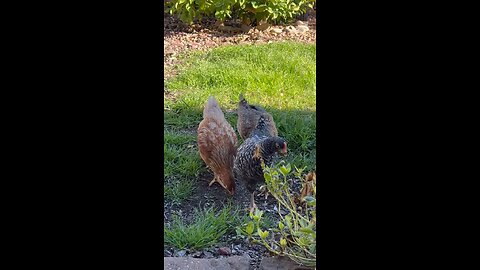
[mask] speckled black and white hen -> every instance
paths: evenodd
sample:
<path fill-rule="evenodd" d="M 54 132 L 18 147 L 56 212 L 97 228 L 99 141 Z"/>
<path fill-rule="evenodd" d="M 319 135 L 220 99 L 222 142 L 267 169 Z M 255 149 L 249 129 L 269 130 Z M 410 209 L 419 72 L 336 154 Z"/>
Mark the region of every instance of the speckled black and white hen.
<path fill-rule="evenodd" d="M 249 138 L 246 139 L 242 145 L 238 148 L 236 157 L 234 161 L 234 174 L 235 178 L 245 183 L 248 191 L 252 194 L 251 196 L 250 211 L 253 211 L 256 206 L 254 200 L 254 194 L 256 185 L 264 180 L 263 171 L 261 167 L 261 159 L 266 166 L 270 166 L 277 153 L 280 153 L 286 156 L 287 150 L 287 142 L 282 138 L 277 136 L 273 137 L 269 136 L 269 132 L 267 127 L 268 123 L 262 115 L 259 120 L 257 126 Z"/>

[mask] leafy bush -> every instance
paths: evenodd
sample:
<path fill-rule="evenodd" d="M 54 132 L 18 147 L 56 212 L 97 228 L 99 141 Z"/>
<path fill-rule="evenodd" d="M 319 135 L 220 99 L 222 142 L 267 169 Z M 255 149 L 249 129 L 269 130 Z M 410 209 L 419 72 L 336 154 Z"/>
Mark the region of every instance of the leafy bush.
<path fill-rule="evenodd" d="M 316 201 L 315 197 L 316 193 L 316 176 L 314 172 L 309 173 L 305 178 L 302 178 L 302 169 L 295 168 L 294 176 L 302 180 L 302 188 L 299 194 L 291 194 L 287 177 L 291 170 L 290 164 L 279 166 L 281 163 L 270 167 L 264 167 L 265 182 L 270 193 L 277 199 L 278 203 L 277 207 L 280 220 L 278 223 L 278 228 L 269 228 L 262 230 L 263 225 L 260 221 L 264 212 L 257 209 L 255 213 L 249 215 L 252 220 L 242 226 L 237 228 L 237 233 L 241 235 L 246 235 L 252 242 L 261 244 L 274 254 L 282 256 L 287 256 L 298 263 L 308 266 L 314 266 L 316 262 Z M 282 206 L 289 214 L 284 215 L 280 214 Z"/>
<path fill-rule="evenodd" d="M 291 20 L 297 15 L 305 13 L 308 8 L 312 8 L 316 0 L 172 0 L 165 3 L 166 9 L 171 15 L 177 14 L 181 20 L 187 23 L 191 23 L 196 19 L 200 19 L 204 16 L 209 16 L 213 15 L 219 20 L 223 21 L 228 18 L 235 19 L 240 19 L 247 24 L 253 24 L 261 21 L 284 22 Z"/>

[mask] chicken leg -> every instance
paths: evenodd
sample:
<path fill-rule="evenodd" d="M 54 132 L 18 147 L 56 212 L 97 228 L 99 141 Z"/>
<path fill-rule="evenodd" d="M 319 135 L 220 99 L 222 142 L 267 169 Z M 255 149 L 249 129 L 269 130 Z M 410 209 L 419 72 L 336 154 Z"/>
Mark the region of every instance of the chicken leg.
<path fill-rule="evenodd" d="M 221 183 L 217 180 L 217 178 L 215 175 L 213 179 L 209 184 L 209 187 L 216 182 L 217 182 Z"/>
<path fill-rule="evenodd" d="M 255 195 L 255 191 L 254 191 L 251 196 L 251 201 L 249 209 L 250 213 L 254 213 L 255 209 L 257 209 L 257 207 L 254 200 Z"/>

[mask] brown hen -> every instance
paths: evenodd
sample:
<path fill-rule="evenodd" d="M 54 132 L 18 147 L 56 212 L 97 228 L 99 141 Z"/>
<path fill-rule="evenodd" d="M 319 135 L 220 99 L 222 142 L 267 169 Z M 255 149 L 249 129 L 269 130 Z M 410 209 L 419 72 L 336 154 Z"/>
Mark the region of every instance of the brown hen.
<path fill-rule="evenodd" d="M 198 144 L 200 155 L 206 164 L 214 173 L 214 178 L 209 184 L 210 187 L 216 181 L 232 195 L 233 195 L 235 188 L 235 183 L 233 173 L 233 165 L 237 149 L 237 138 L 233 128 L 226 120 L 223 113 L 214 97 L 210 97 L 203 111 L 203 119 L 198 128 Z"/>
<path fill-rule="evenodd" d="M 256 127 L 262 115 L 266 124 L 265 129 L 261 130 L 265 133 L 263 135 L 270 137 L 274 137 L 278 136 L 278 132 L 274 121 L 272 116 L 262 108 L 256 105 L 250 105 L 245 99 L 241 93 L 240 96 L 240 101 L 238 105 L 237 111 L 238 117 L 237 125 L 237 129 L 242 139 L 245 140 L 250 137 L 253 131 Z"/>

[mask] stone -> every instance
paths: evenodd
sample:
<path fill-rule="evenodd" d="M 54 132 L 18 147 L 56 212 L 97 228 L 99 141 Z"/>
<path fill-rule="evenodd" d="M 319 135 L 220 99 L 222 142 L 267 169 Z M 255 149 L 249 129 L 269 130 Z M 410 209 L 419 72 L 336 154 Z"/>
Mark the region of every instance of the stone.
<path fill-rule="evenodd" d="M 290 25 L 291 26 L 287 26 L 286 30 L 288 31 L 286 32 L 293 33 L 298 33 L 298 30 L 294 29 L 296 28 L 294 27 Z"/>
<path fill-rule="evenodd" d="M 232 253 L 230 249 L 231 248 L 226 247 L 222 247 L 218 249 L 218 254 L 223 255 L 227 255 L 227 256 L 231 254 Z"/>
<path fill-rule="evenodd" d="M 186 253 L 186 250 L 179 250 L 181 251 L 175 252 L 175 256 L 178 257 L 185 257 Z"/>
<path fill-rule="evenodd" d="M 276 33 L 278 33 L 278 34 L 283 32 L 284 31 L 280 28 L 274 27 L 276 28 L 272 28 L 272 31 Z"/>
<path fill-rule="evenodd" d="M 211 252 L 207 251 L 203 251 L 203 254 L 205 258 L 210 259 L 208 258 L 213 258 L 213 254 Z"/>
<path fill-rule="evenodd" d="M 307 23 L 300 20 L 297 20 L 295 23 L 296 26 L 302 25 L 306 25 Z"/>
<path fill-rule="evenodd" d="M 264 257 L 261 262 L 260 265 L 259 269 L 262 270 L 313 270 L 314 268 L 315 267 L 310 267 L 302 266 L 293 261 L 287 257 L 283 256 L 278 256 L 280 257 Z"/>
<path fill-rule="evenodd" d="M 208 259 L 186 258 L 182 258 L 168 257 L 164 258 L 164 269 L 169 270 L 185 269 L 208 270 L 249 270 L 250 259 L 246 256 L 231 256 L 229 257 L 223 257 L 216 259 Z"/>
<path fill-rule="evenodd" d="M 309 31 L 309 30 L 308 26 L 304 25 L 301 25 L 297 26 L 297 28 L 298 32 L 303 33 Z"/>
<path fill-rule="evenodd" d="M 198 251 L 194 253 L 193 252 L 192 257 L 196 258 L 200 258 L 202 256 L 202 252 Z"/>

